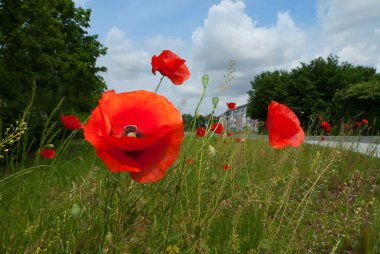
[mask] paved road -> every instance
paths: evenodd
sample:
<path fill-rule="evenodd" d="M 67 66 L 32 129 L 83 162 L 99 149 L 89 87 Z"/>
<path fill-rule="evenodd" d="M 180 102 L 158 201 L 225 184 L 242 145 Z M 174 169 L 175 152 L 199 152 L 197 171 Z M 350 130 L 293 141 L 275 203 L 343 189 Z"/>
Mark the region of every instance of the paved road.
<path fill-rule="evenodd" d="M 323 141 L 321 140 L 321 136 L 307 136 L 304 142 L 309 144 L 325 146 L 342 148 L 343 149 L 349 149 L 359 153 L 365 154 L 373 156 L 380 158 L 380 136 L 324 136 L 325 140 Z M 248 138 L 259 139 L 268 137 L 266 136 L 255 136 L 253 135 Z"/>
<path fill-rule="evenodd" d="M 380 158 L 380 144 L 373 143 L 355 142 L 330 141 L 324 140 L 326 141 L 322 141 L 319 139 L 318 141 L 314 140 L 307 140 L 306 138 L 305 143 L 324 146 L 332 147 L 336 147 L 344 149 L 348 149 L 359 153 L 370 155 L 375 157 Z"/>

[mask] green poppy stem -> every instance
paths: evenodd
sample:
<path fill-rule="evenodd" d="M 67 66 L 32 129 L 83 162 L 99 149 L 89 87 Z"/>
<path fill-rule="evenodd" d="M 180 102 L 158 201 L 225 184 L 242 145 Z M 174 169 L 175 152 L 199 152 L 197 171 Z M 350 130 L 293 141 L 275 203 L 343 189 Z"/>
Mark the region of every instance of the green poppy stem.
<path fill-rule="evenodd" d="M 162 76 L 159 82 L 157 87 L 156 88 L 154 93 L 157 93 L 157 91 L 159 88 L 161 84 L 163 79 L 165 76 Z"/>
<path fill-rule="evenodd" d="M 101 252 L 103 249 L 104 244 L 107 232 L 108 232 L 108 229 L 110 217 L 112 206 L 114 195 L 120 179 L 120 172 L 118 172 L 117 171 L 116 176 L 112 176 L 112 172 L 109 176 L 111 177 L 113 183 L 112 188 L 109 192 L 107 196 L 107 200 L 105 203 L 104 211 L 105 217 L 104 230 L 102 239 L 100 247 Z"/>

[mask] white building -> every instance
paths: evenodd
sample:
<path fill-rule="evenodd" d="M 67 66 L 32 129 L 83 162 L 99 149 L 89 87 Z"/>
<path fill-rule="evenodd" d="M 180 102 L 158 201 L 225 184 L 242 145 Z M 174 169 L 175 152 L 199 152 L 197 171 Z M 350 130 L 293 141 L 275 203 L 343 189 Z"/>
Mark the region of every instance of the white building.
<path fill-rule="evenodd" d="M 224 127 L 228 130 L 237 131 L 241 131 L 246 128 L 251 130 L 253 131 L 257 131 L 258 129 L 258 120 L 256 119 L 251 119 L 247 114 L 247 110 L 248 104 L 245 104 L 237 107 L 233 110 L 228 110 L 219 116 Z"/>

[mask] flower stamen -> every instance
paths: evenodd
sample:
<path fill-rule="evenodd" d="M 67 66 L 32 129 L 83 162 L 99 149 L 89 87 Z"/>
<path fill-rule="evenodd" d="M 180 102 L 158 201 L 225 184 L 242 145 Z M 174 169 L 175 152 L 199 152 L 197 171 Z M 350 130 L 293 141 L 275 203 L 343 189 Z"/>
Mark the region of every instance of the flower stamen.
<path fill-rule="evenodd" d="M 139 130 L 138 129 L 135 125 L 129 125 L 124 127 L 125 132 L 125 136 L 129 137 L 133 137 L 142 138 L 143 136 L 142 132 Z"/>

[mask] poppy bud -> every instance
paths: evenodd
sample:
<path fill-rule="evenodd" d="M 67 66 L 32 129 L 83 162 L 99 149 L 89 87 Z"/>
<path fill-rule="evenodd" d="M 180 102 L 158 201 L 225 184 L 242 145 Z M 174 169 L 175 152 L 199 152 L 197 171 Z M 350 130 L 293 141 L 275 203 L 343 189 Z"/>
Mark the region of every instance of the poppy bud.
<path fill-rule="evenodd" d="M 209 77 L 206 73 L 204 76 L 203 74 L 202 81 L 204 89 L 206 89 L 209 81 Z"/>
<path fill-rule="evenodd" d="M 74 203 L 70 211 L 71 216 L 75 219 L 78 220 L 79 220 L 81 216 L 81 211 L 82 213 L 80 206 L 76 203 Z"/>
<path fill-rule="evenodd" d="M 217 97 L 213 97 L 212 100 L 213 107 L 216 108 L 217 105 L 219 101 L 219 98 Z"/>
<path fill-rule="evenodd" d="M 209 151 L 212 156 L 215 156 L 216 155 L 216 151 L 214 147 L 211 145 L 209 145 Z"/>
<path fill-rule="evenodd" d="M 113 237 L 113 236 L 112 232 L 108 231 L 105 237 L 105 239 L 107 242 L 111 242 Z"/>

